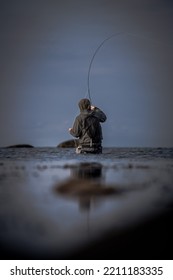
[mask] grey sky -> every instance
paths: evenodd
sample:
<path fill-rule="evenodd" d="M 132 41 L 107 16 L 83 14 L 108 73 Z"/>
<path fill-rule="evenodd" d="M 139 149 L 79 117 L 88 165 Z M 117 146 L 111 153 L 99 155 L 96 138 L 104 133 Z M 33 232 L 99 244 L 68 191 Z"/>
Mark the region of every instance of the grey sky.
<path fill-rule="evenodd" d="M 29 0 L 1 0 L 0 5 L 1 36 L 0 67 L 1 78 L 0 87 L 0 147 L 4 146 L 22 143 L 27 143 L 36 146 L 55 146 L 62 141 L 72 139 L 68 132 L 78 112 L 77 102 L 81 98 L 86 97 L 87 91 L 87 83 L 88 67 L 95 50 L 104 39 L 115 33 L 122 32 L 122 34 L 111 38 L 100 49 L 96 55 L 91 68 L 90 77 L 90 86 L 92 102 L 107 114 L 108 119 L 102 126 L 104 135 L 103 146 L 137 146 L 168 147 L 173 146 L 173 95 L 172 91 L 173 87 L 173 56 L 172 52 L 173 38 L 173 2 L 169 0 L 80 0 Z"/>

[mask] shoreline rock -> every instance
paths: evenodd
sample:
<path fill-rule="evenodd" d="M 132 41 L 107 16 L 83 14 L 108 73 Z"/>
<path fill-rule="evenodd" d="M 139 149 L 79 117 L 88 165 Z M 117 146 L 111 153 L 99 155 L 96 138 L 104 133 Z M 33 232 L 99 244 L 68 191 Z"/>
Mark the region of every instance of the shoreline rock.
<path fill-rule="evenodd" d="M 33 148 L 35 147 L 29 144 L 15 144 L 17 145 L 12 145 L 5 147 L 8 148 Z"/>
<path fill-rule="evenodd" d="M 76 148 L 78 145 L 78 140 L 76 139 L 69 139 L 71 140 L 67 140 L 63 142 L 61 142 L 61 143 L 57 145 L 57 147 L 66 148 Z"/>

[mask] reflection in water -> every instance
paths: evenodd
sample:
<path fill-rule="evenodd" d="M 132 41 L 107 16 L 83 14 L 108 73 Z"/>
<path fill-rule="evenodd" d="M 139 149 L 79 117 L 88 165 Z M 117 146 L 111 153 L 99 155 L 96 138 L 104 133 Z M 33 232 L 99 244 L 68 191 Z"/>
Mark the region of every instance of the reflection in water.
<path fill-rule="evenodd" d="M 82 179 L 93 180 L 97 180 L 101 178 L 102 174 L 102 165 L 99 163 L 80 163 L 80 164 L 71 169 L 71 176 L 74 178 Z"/>
<path fill-rule="evenodd" d="M 72 169 L 71 170 L 71 176 L 74 178 L 80 179 L 84 179 L 90 181 L 97 181 L 101 180 L 102 176 L 102 165 L 99 163 L 80 163 L 79 165 Z M 82 211 L 89 211 L 90 207 L 91 209 L 91 204 L 92 196 L 79 196 L 78 199 L 79 205 L 79 209 Z M 96 186 L 99 188 L 100 188 L 100 186 Z"/>
<path fill-rule="evenodd" d="M 90 212 L 91 206 L 93 202 L 96 202 L 96 196 L 103 194 L 103 190 L 105 192 L 103 185 L 101 184 L 102 178 L 102 165 L 99 163 L 81 163 L 79 164 L 71 167 L 70 170 L 71 175 L 69 180 L 67 180 L 59 185 L 56 186 L 56 193 L 57 193 L 64 196 L 65 198 L 76 199 L 78 203 L 79 207 L 79 211 L 86 215 L 85 219 L 84 219 L 86 223 L 86 227 L 85 230 L 87 235 L 87 239 L 90 235 Z"/>
<path fill-rule="evenodd" d="M 102 165 L 99 163 L 81 163 L 72 167 L 71 168 L 71 175 L 70 179 L 66 180 L 55 186 L 56 193 L 66 198 L 73 199 L 77 199 L 79 206 L 80 211 L 88 211 L 91 207 L 91 203 L 94 202 L 95 206 L 100 204 L 101 201 L 97 199 L 99 198 L 114 194 L 119 194 L 121 191 L 116 188 L 112 186 L 108 186 L 105 184 L 103 184 Z"/>

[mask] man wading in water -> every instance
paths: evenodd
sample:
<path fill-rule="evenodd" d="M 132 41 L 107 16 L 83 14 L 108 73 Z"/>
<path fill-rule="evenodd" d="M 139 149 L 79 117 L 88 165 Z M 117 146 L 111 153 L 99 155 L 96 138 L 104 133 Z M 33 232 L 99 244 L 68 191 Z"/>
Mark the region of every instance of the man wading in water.
<path fill-rule="evenodd" d="M 96 107 L 91 105 L 91 103 L 89 99 L 84 98 L 80 100 L 78 104 L 80 111 L 80 113 L 76 118 L 74 122 L 73 127 L 69 129 L 70 134 L 74 137 L 79 138 L 79 144 L 77 148 L 76 149 L 76 153 L 92 153 L 97 154 L 102 153 L 102 129 L 100 123 L 101 122 L 105 122 L 107 117 L 106 116 L 100 109 Z"/>

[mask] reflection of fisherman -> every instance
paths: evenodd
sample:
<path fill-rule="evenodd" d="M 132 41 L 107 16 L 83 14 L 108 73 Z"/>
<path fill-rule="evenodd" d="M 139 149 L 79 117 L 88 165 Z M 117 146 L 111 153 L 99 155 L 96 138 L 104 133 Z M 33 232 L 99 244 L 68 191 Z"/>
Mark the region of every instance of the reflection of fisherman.
<path fill-rule="evenodd" d="M 59 194 L 67 198 L 77 200 L 79 204 L 79 209 L 82 211 L 89 211 L 91 206 L 98 207 L 102 200 L 100 199 L 108 195 L 112 195 L 119 192 L 113 187 L 105 185 L 103 183 L 104 176 L 103 171 L 103 164 L 96 162 L 81 162 L 78 164 L 70 167 L 70 171 L 71 175 L 69 179 L 57 186 L 56 191 Z"/>
<path fill-rule="evenodd" d="M 96 107 L 91 105 L 91 103 L 89 99 L 84 98 L 79 101 L 78 105 L 80 109 L 80 113 L 76 118 L 72 128 L 69 128 L 69 131 L 72 136 L 80 138 L 79 139 L 79 145 L 77 149 L 76 150 L 77 153 L 102 153 L 102 129 L 100 123 L 101 122 L 105 122 L 106 120 L 106 115 L 100 109 Z M 95 136 L 92 137 L 90 133 L 88 131 L 92 129 L 95 132 Z M 90 125 L 87 124 L 86 120 L 89 116 L 93 116 L 90 119 Z M 97 119 L 97 121 L 94 120 Z"/>
<path fill-rule="evenodd" d="M 88 162 L 90 163 L 81 163 L 74 168 L 72 170 L 72 176 L 77 178 L 80 179 L 85 179 L 94 181 L 100 179 L 102 175 L 102 165 L 99 163 L 92 163 Z"/>
<path fill-rule="evenodd" d="M 72 177 L 79 179 L 86 180 L 85 183 L 88 181 L 88 185 L 90 181 L 93 182 L 102 179 L 102 165 L 99 163 L 80 163 L 79 165 L 72 169 L 71 168 L 72 173 Z M 91 202 L 92 198 L 91 196 L 84 195 L 82 196 L 83 195 L 79 196 L 79 204 L 80 210 L 84 211 L 89 210 L 91 206 Z M 98 185 L 97 187 L 99 187 Z"/>

